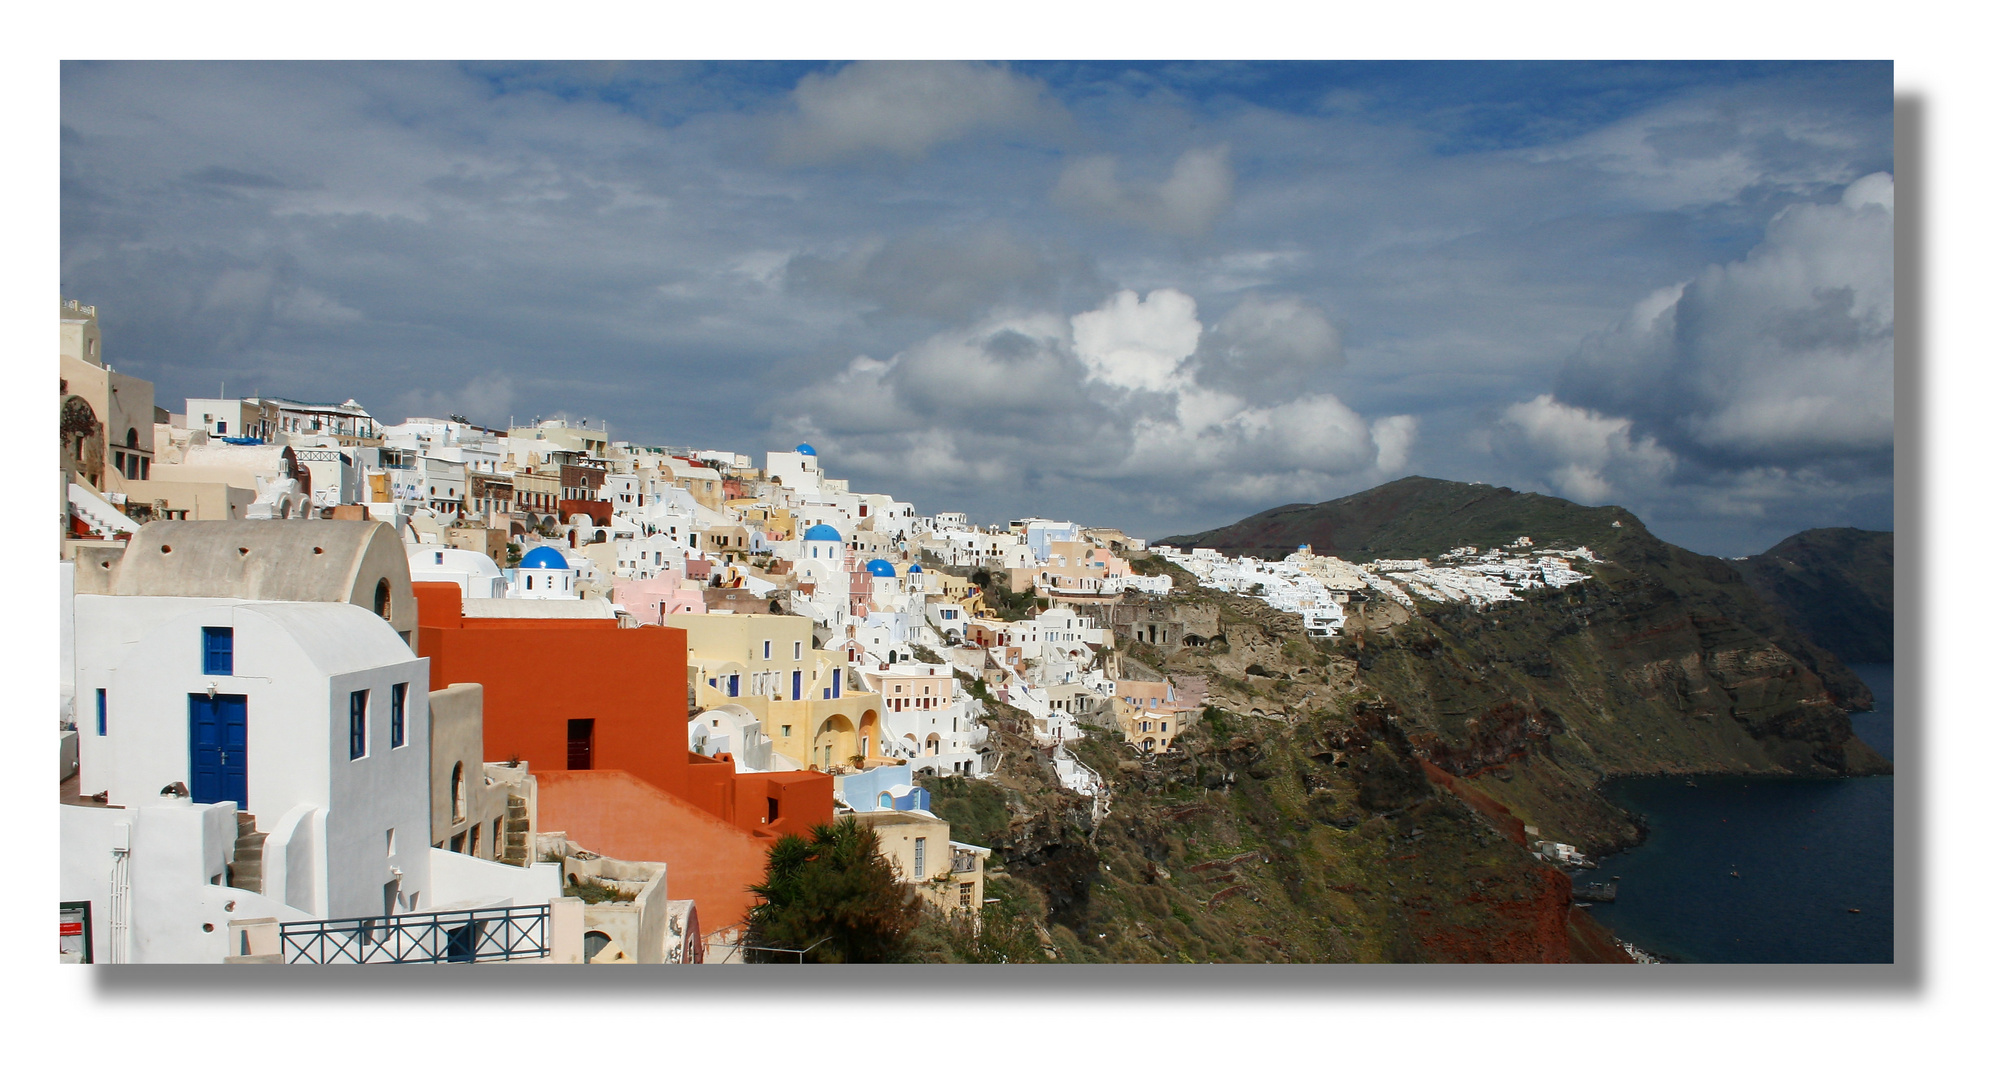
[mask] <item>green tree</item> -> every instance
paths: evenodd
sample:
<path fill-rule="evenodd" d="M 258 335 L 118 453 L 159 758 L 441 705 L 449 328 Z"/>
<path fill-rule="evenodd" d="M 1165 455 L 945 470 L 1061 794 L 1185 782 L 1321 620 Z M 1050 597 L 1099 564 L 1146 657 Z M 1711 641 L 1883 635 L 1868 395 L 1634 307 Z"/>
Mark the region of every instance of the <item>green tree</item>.
<path fill-rule="evenodd" d="M 825 963 L 872 963 L 899 959 L 908 936 L 920 920 L 922 901 L 913 889 L 899 881 L 890 862 L 879 852 L 876 834 L 850 816 L 836 823 L 813 826 L 809 839 L 791 835 L 779 838 L 769 851 L 767 879 L 752 889 L 762 902 L 748 917 L 755 944 L 784 949 L 807 949 L 805 961 Z M 787 957 L 753 950 L 750 961 L 782 962 Z"/>

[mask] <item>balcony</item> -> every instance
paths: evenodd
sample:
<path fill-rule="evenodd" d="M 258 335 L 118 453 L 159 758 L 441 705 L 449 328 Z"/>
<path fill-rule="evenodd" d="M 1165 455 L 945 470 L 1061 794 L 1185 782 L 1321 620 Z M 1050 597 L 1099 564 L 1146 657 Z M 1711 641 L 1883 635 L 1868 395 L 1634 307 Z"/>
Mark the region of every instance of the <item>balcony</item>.
<path fill-rule="evenodd" d="M 280 962 L 291 964 L 374 964 L 471 963 L 543 958 L 549 955 L 549 904 L 396 915 L 388 917 L 294 922 L 279 924 Z"/>

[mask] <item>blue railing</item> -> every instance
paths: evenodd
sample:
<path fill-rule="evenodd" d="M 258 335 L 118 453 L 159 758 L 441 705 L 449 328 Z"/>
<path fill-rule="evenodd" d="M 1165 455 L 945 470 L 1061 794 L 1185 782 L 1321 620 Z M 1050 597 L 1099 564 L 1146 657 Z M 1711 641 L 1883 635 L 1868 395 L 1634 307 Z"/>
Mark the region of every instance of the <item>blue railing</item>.
<path fill-rule="evenodd" d="M 290 964 L 383 964 L 488 962 L 546 957 L 549 952 L 549 904 L 407 914 L 386 917 L 294 922 L 280 924 L 282 962 Z"/>

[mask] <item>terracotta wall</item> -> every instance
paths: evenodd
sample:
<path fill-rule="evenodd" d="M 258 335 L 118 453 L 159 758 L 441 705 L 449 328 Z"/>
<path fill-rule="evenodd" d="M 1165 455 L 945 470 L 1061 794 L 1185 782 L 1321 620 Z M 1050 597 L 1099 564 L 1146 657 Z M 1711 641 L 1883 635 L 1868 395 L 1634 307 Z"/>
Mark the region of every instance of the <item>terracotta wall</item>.
<path fill-rule="evenodd" d="M 750 834 L 804 833 L 813 824 L 832 821 L 832 781 L 828 775 L 810 772 L 736 774 L 732 763 L 691 754 L 688 741 L 686 633 L 680 628 L 648 625 L 621 630 L 610 620 L 530 619 L 463 619 L 457 585 L 417 581 L 413 586 L 419 609 L 418 653 L 430 658 L 433 690 L 464 681 L 484 685 L 483 757 L 491 762 L 521 758 L 539 775 L 567 771 L 567 720 L 594 719 L 593 769 L 622 771 Z M 766 822 L 768 798 L 777 799 L 778 820 Z M 648 858 L 617 848 L 602 853 L 628 859 Z"/>

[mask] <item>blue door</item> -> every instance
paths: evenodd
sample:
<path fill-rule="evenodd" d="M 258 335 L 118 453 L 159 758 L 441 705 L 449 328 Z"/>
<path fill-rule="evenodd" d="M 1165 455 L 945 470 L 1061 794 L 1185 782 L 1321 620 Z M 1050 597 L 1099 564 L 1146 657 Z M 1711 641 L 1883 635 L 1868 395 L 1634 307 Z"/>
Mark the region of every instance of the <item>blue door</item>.
<path fill-rule="evenodd" d="M 235 802 L 241 811 L 246 808 L 247 794 L 246 765 L 246 697 L 242 695 L 208 695 L 190 694 L 189 699 L 190 729 L 190 792 L 192 801 L 198 803 Z"/>

